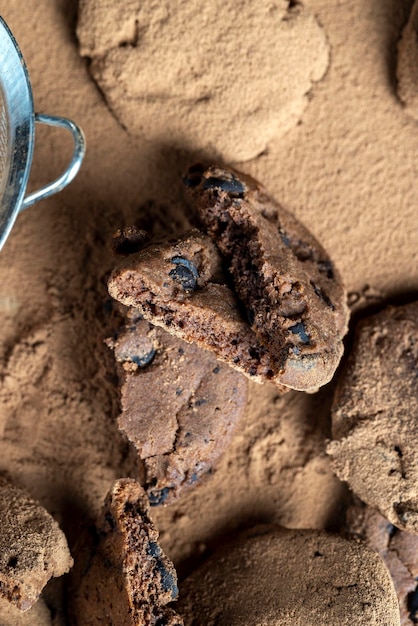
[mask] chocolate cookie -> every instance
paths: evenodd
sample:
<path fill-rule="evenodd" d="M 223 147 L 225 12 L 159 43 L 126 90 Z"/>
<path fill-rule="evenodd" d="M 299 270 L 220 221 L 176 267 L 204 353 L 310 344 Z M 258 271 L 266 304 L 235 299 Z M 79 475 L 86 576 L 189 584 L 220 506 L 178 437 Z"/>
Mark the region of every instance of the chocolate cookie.
<path fill-rule="evenodd" d="M 371 548 L 380 554 L 386 565 L 392 578 L 397 595 L 400 608 L 401 626 L 412 626 L 418 622 L 418 536 L 397 529 L 376 510 L 369 507 L 362 502 L 358 501 L 348 508 L 346 516 L 346 530 L 348 534 L 362 540 Z"/>
<path fill-rule="evenodd" d="M 22 490 L 0 476 L 0 596 L 23 611 L 29 609 L 38 599 L 44 587 L 50 578 L 60 576 L 69 571 L 73 563 L 65 536 L 52 516 L 38 503 Z"/>
<path fill-rule="evenodd" d="M 194 200 L 201 220 L 227 261 L 233 279 L 236 292 L 248 312 L 251 327 L 263 345 L 267 346 L 278 362 L 282 371 L 280 378 L 282 383 L 296 389 L 307 390 L 321 386 L 331 379 L 343 352 L 342 338 L 347 330 L 348 312 L 345 292 L 339 275 L 327 253 L 306 228 L 269 196 L 261 185 L 250 177 L 225 167 L 212 166 L 206 170 L 199 166 L 193 166 L 184 179 Z"/>
<path fill-rule="evenodd" d="M 354 343 L 345 368 L 338 383 L 332 411 L 332 441 L 327 450 L 331 456 L 333 469 L 341 479 L 347 481 L 353 492 L 369 505 L 376 508 L 395 526 L 418 534 L 418 464 L 417 449 L 418 427 L 418 302 L 402 306 L 386 308 L 381 312 L 358 323 Z"/>
<path fill-rule="evenodd" d="M 281 385 L 281 370 L 279 365 L 257 338 L 249 326 L 241 307 L 222 272 L 222 260 L 216 247 L 210 238 L 194 230 L 177 239 L 169 239 L 151 244 L 140 251 L 124 259 L 111 274 L 108 285 L 110 295 L 123 304 L 137 308 L 144 317 L 184 340 L 195 343 L 198 347 L 213 351 L 219 359 L 258 382 L 272 380 L 283 393 L 287 389 Z"/>
<path fill-rule="evenodd" d="M 183 621 L 175 612 L 166 605 L 176 599 L 178 594 L 177 577 L 173 564 L 164 554 L 158 543 L 158 532 L 149 517 L 149 509 L 148 498 L 138 483 L 131 479 L 120 479 L 114 483 L 106 498 L 102 514 L 98 525 L 96 546 L 81 576 L 77 590 L 70 600 L 70 610 L 73 626 L 94 626 L 113 624 L 120 626 L 183 626 Z"/>
<path fill-rule="evenodd" d="M 184 489 L 194 486 L 201 476 L 210 470 L 228 445 L 243 413 L 247 397 L 247 380 L 244 376 L 218 361 L 212 353 L 200 349 L 196 344 L 189 344 L 142 319 L 133 319 L 110 343 L 120 367 L 122 413 L 119 418 L 119 426 L 136 447 L 145 467 L 145 485 L 151 505 L 173 502 Z"/>
<path fill-rule="evenodd" d="M 322 626 L 396 626 L 400 625 L 397 598 L 387 569 L 379 556 L 360 542 L 343 539 L 323 532 L 262 528 L 248 533 L 220 549 L 182 583 L 178 609 L 182 615 L 186 626 L 204 626 L 215 624 L 219 626 L 305 626 L 309 625 Z"/>

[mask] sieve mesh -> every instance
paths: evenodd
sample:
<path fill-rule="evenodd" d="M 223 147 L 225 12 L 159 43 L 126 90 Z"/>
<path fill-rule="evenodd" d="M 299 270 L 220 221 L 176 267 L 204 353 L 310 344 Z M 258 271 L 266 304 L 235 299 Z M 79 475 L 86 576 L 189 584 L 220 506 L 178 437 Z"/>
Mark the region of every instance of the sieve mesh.
<path fill-rule="evenodd" d="M 3 179 L 7 174 L 7 167 L 6 169 L 7 161 L 8 135 L 7 113 L 2 91 L 0 90 L 0 190 L 3 191 L 5 183 Z"/>

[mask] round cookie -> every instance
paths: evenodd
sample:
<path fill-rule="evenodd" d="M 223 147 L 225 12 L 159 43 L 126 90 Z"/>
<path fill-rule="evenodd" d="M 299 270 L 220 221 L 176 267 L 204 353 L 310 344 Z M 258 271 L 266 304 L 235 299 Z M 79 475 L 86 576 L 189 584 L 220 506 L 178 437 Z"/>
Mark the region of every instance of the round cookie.
<path fill-rule="evenodd" d="M 332 377 L 343 353 L 342 339 L 347 330 L 348 314 L 345 291 L 340 277 L 327 253 L 306 228 L 270 197 L 259 183 L 250 177 L 226 167 L 212 166 L 205 170 L 199 166 L 192 166 L 184 180 L 194 200 L 200 219 L 225 258 L 233 278 L 235 291 L 248 312 L 251 327 L 261 343 L 267 346 L 280 365 L 280 383 L 299 390 L 312 390 L 328 382 Z"/>
<path fill-rule="evenodd" d="M 185 626 L 267 626 L 354 626 L 394 626 L 400 624 L 397 599 L 388 571 L 379 556 L 359 542 L 347 540 L 321 532 L 260 528 L 245 535 L 217 552 L 182 583 L 178 610 L 183 617 Z"/>
<path fill-rule="evenodd" d="M 212 240 L 195 229 L 176 239 L 170 238 L 150 244 L 138 252 L 127 257 L 113 271 L 108 282 L 108 289 L 111 296 L 125 305 L 134 307 L 147 319 L 174 335 L 205 349 L 214 352 L 218 358 L 257 382 L 272 381 L 282 394 L 288 389 L 281 384 L 281 373 L 280 365 L 256 337 L 244 316 L 245 312 L 227 283 L 227 279 L 222 271 L 222 259 Z"/>
<path fill-rule="evenodd" d="M 346 533 L 360 539 L 381 556 L 385 563 L 392 578 L 399 602 L 401 623 L 402 626 L 412 626 L 418 622 L 418 536 L 399 530 L 390 523 L 376 510 L 369 507 L 358 500 L 348 508 L 346 515 Z"/>
<path fill-rule="evenodd" d="M 353 492 L 369 505 L 378 509 L 393 525 L 410 532 L 418 533 L 418 459 L 416 449 L 418 433 L 418 302 L 396 307 L 388 307 L 379 313 L 360 322 L 357 327 L 352 349 L 338 383 L 332 410 L 332 440 L 327 449 L 332 458 L 332 467 L 341 480 L 347 481 Z"/>
<path fill-rule="evenodd" d="M 115 2 L 111 0 L 81 0 L 79 4 L 77 32 L 81 54 L 92 59 L 89 69 L 110 109 L 129 134 L 176 147 L 211 151 L 235 161 L 253 158 L 263 151 L 270 140 L 286 132 L 297 124 L 308 102 L 307 95 L 313 84 L 321 79 L 328 66 L 328 47 L 325 34 L 312 14 L 302 4 L 285 1 L 274 3 L 264 0 L 254 3 L 219 0 L 195 4 L 182 0 L 160 0 L 157 4 L 152 0 Z"/>
<path fill-rule="evenodd" d="M 182 491 L 195 485 L 201 476 L 211 469 L 229 444 L 246 406 L 247 394 L 247 381 L 244 376 L 218 361 L 212 353 L 202 350 L 194 344 L 189 344 L 142 319 L 134 319 L 110 343 L 121 366 L 119 372 L 121 383 L 121 401 L 122 411 L 118 421 L 120 428 L 136 447 L 145 467 L 145 486 L 151 505 L 167 504 L 176 499 Z"/>

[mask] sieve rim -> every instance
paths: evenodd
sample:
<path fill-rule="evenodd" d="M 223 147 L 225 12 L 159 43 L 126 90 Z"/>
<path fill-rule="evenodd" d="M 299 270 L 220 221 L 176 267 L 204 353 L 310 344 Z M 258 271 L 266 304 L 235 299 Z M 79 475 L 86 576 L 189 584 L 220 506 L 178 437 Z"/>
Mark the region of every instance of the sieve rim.
<path fill-rule="evenodd" d="M 28 181 L 34 146 L 34 130 L 35 118 L 33 98 L 28 71 L 19 47 L 13 35 L 2 17 L 0 15 L 0 88 L 7 118 L 8 135 L 7 142 L 9 161 L 6 173 L 7 179 L 0 201 L 0 250 L 4 244 L 14 224 L 24 197 Z"/>

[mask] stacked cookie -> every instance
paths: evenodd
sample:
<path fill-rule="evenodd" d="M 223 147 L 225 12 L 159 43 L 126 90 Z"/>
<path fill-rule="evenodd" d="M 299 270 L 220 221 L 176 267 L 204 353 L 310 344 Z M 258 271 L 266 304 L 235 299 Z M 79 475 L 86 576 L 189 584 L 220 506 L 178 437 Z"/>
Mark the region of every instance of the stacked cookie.
<path fill-rule="evenodd" d="M 325 384 L 332 378 L 343 352 L 342 339 L 347 330 L 348 312 L 345 292 L 339 275 L 327 253 L 305 227 L 270 197 L 258 182 L 229 168 L 213 166 L 205 170 L 199 166 L 193 166 L 184 179 L 190 192 L 205 233 L 195 230 L 177 239 L 172 238 L 148 246 L 123 261 L 113 272 L 109 281 L 109 291 L 112 297 L 126 305 L 134 307 L 148 320 L 182 339 L 214 352 L 219 359 L 258 382 L 271 381 L 283 391 L 290 389 L 312 391 Z"/>
<path fill-rule="evenodd" d="M 139 251 L 127 255 L 111 274 L 108 284 L 111 297 L 130 308 L 129 321 L 108 343 L 114 350 L 119 366 L 122 411 L 119 421 L 120 428 L 134 444 L 144 464 L 144 483 L 152 505 L 172 502 L 184 488 L 195 484 L 202 475 L 207 473 L 228 444 L 242 414 L 246 400 L 246 377 L 258 383 L 272 382 L 281 394 L 291 389 L 313 391 L 330 380 L 341 358 L 348 317 L 345 292 L 339 275 L 327 253 L 306 228 L 270 197 L 258 182 L 229 168 L 192 166 L 184 179 L 200 221 L 200 226 L 176 238 L 147 242 L 142 234 L 128 229 L 117 237 L 117 249 L 127 252 L 138 246 Z"/>

